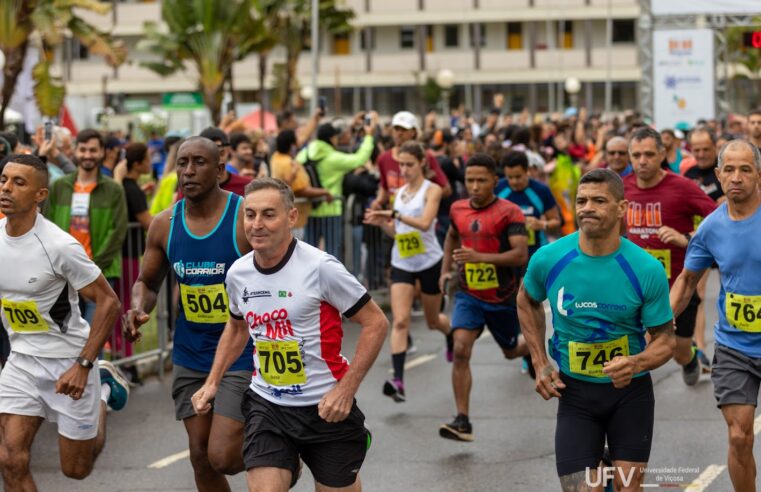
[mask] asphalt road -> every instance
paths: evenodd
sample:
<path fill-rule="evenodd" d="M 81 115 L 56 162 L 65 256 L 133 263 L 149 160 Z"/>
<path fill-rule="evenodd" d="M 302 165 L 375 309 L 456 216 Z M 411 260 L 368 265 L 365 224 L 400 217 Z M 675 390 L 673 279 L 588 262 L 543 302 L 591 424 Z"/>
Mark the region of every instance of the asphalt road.
<path fill-rule="evenodd" d="M 381 394 L 382 382 L 389 377 L 390 363 L 387 346 L 361 388 L 357 398 L 375 438 L 361 473 L 365 491 L 559 491 L 554 462 L 555 400 L 546 402 L 534 392 L 532 381 L 520 372 L 520 362 L 505 360 L 491 337 L 482 337 L 476 345 L 472 366 L 474 385 L 471 403 L 475 442 L 460 443 L 439 438 L 438 425 L 451 419 L 455 411 L 450 382 L 450 366 L 444 359 L 441 335 L 428 332 L 418 317 L 412 331 L 419 352 L 407 360 L 414 366 L 406 372 L 407 402 L 398 404 Z M 107 444 L 92 475 L 79 484 L 62 476 L 59 469 L 55 426 L 45 423 L 33 447 L 33 472 L 41 491 L 195 491 L 191 466 L 186 456 L 187 445 L 182 424 L 174 421 L 169 380 L 151 380 L 134 391 L 127 409 L 109 415 Z M 725 425 L 715 404 L 709 377 L 704 375 L 695 388 L 683 385 L 680 368 L 673 361 L 654 372 L 656 415 L 654 443 L 646 483 L 659 487 L 694 484 L 689 490 L 731 491 L 731 484 L 725 467 L 727 446 Z M 711 327 L 716 320 L 715 301 L 719 283 L 715 271 L 709 283 L 708 323 Z M 344 353 L 351 357 L 357 338 L 357 326 L 346 324 Z M 313 490 L 311 475 L 306 469 L 294 491 Z M 241 474 L 230 479 L 233 490 L 245 490 L 245 477 Z"/>

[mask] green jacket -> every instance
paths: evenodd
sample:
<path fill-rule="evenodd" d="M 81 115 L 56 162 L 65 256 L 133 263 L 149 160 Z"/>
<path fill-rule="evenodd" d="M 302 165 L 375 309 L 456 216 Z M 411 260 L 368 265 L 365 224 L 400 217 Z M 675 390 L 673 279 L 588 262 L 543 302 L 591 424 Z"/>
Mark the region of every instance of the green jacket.
<path fill-rule="evenodd" d="M 91 193 L 89 211 L 91 243 L 94 263 L 99 267 L 106 278 L 120 278 L 122 273 L 122 246 L 126 236 L 128 220 L 126 200 L 124 191 L 121 185 L 99 173 L 96 186 Z M 77 173 L 76 172 L 59 179 L 51 186 L 45 216 L 68 233 L 70 229 L 71 205 Z"/>
<path fill-rule="evenodd" d="M 310 143 L 307 148 L 302 150 L 296 157 L 297 161 L 303 164 L 307 159 L 307 152 L 311 160 L 318 161 L 316 168 L 322 187 L 330 191 L 332 196 L 338 198 L 342 197 L 343 193 L 342 187 L 344 175 L 363 165 L 370 159 L 374 146 L 374 137 L 367 135 L 355 153 L 349 154 L 338 151 L 330 144 L 320 140 L 316 140 Z M 329 203 L 323 203 L 312 211 L 310 215 L 314 217 L 342 216 L 342 203 L 339 199 Z"/>

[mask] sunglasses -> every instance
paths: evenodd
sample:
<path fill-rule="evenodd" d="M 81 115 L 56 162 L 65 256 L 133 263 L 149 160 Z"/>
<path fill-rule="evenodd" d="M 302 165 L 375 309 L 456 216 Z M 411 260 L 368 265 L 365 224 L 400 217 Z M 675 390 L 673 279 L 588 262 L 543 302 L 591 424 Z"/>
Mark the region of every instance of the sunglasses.
<path fill-rule="evenodd" d="M 628 151 L 618 150 L 607 150 L 606 153 L 610 155 L 620 155 L 622 156 L 627 155 Z"/>

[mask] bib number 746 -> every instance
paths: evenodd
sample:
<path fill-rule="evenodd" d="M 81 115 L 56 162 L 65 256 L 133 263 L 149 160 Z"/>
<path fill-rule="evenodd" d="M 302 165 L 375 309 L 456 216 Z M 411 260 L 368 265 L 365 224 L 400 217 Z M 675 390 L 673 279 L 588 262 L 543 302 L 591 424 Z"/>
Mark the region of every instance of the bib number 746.
<path fill-rule="evenodd" d="M 592 377 L 607 377 L 603 371 L 604 364 L 617 356 L 629 356 L 628 337 L 625 335 L 619 339 L 607 342 L 597 343 L 569 342 L 569 364 L 571 372 Z"/>

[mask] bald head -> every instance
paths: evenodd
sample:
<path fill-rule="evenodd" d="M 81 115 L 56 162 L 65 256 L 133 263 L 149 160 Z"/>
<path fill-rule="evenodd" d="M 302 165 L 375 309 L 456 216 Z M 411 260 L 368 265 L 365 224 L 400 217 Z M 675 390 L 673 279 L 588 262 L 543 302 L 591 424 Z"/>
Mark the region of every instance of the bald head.
<path fill-rule="evenodd" d="M 606 150 L 613 147 L 619 148 L 617 147 L 622 146 L 627 149 L 628 144 L 627 140 L 624 138 L 620 136 L 615 136 L 608 140 L 606 144 Z"/>
<path fill-rule="evenodd" d="M 194 136 L 185 139 L 178 149 L 178 155 L 182 153 L 184 149 L 188 150 L 191 146 L 195 151 L 201 150 L 206 154 L 208 158 L 214 162 L 219 161 L 220 151 L 218 145 L 210 139 L 199 136 Z"/>
<path fill-rule="evenodd" d="M 756 170 L 761 170 L 761 154 L 756 146 L 744 139 L 738 139 L 727 142 L 720 150 L 718 156 L 718 166 L 721 167 L 725 161 L 726 152 L 745 151 L 750 161 L 751 155 L 753 164 Z"/>

